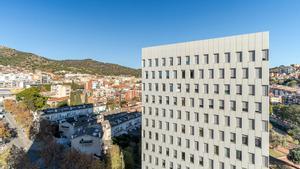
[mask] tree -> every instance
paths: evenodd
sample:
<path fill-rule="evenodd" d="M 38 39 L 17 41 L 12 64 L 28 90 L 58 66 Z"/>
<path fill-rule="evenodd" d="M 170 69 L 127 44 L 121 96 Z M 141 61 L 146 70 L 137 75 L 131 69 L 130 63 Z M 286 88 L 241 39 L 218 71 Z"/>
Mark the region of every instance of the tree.
<path fill-rule="evenodd" d="M 48 144 L 44 146 L 43 150 L 41 152 L 41 156 L 43 159 L 46 167 L 50 169 L 51 168 L 57 168 L 59 163 L 58 163 L 59 161 L 62 157 L 63 147 L 55 142 L 55 140 L 52 141 L 48 143 Z"/>
<path fill-rule="evenodd" d="M 24 150 L 24 149 L 16 147 L 15 145 L 12 145 L 11 149 L 10 147 L 10 152 L 8 158 L 7 157 L 7 162 L 8 168 L 17 169 L 38 169 L 38 167 L 32 163 L 31 162 L 29 158 Z"/>
<path fill-rule="evenodd" d="M 74 149 L 71 149 L 64 152 L 63 157 L 60 163 L 60 168 L 63 169 L 101 169 L 105 169 L 105 165 L 101 161 L 96 159 L 91 155 L 85 154 L 78 151 Z"/>
<path fill-rule="evenodd" d="M 4 121 L 0 121 L 0 137 L 6 139 L 11 137 L 11 131 L 8 126 L 8 124 L 3 122 Z"/>
<path fill-rule="evenodd" d="M 287 157 L 288 157 L 288 159 L 297 164 L 300 164 L 300 147 L 293 149 L 289 151 L 289 153 Z"/>
<path fill-rule="evenodd" d="M 293 138 L 294 139 L 299 141 L 300 143 L 300 127 L 296 127 L 298 126 L 294 127 L 291 131 L 290 129 L 288 132 Z"/>
<path fill-rule="evenodd" d="M 131 147 L 126 147 L 123 152 L 124 155 L 125 169 L 133 169 L 135 165 L 134 156 L 133 148 Z"/>
<path fill-rule="evenodd" d="M 122 169 L 122 165 L 123 161 L 122 163 L 121 153 L 120 149 L 118 145 L 111 145 L 113 146 L 109 149 L 107 159 L 107 169 Z"/>

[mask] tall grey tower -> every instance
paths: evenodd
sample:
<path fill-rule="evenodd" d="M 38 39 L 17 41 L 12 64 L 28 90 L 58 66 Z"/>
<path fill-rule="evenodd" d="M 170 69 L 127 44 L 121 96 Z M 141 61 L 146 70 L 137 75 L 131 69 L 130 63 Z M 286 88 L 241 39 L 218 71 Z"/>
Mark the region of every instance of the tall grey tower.
<path fill-rule="evenodd" d="M 269 132 L 268 128 L 269 116 L 269 99 L 268 95 L 269 77 L 269 32 L 264 32 L 181 43 L 143 48 L 142 53 L 143 103 L 142 128 L 142 169 L 149 169 L 250 169 L 264 169 L 269 167 Z"/>

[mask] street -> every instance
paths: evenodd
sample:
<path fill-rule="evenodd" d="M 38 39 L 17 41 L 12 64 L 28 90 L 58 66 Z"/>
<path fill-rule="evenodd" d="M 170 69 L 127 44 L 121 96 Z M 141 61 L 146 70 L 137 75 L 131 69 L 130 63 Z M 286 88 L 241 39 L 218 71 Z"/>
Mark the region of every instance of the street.
<path fill-rule="evenodd" d="M 28 150 L 30 147 L 32 143 L 32 142 L 26 135 L 24 131 L 16 122 L 13 116 L 9 113 L 5 113 L 5 115 L 4 120 L 8 123 L 10 128 L 15 128 L 17 133 L 17 137 L 13 138 L 8 144 L 12 145 L 13 144 L 17 146 L 17 147 L 24 148 L 26 150 Z"/>

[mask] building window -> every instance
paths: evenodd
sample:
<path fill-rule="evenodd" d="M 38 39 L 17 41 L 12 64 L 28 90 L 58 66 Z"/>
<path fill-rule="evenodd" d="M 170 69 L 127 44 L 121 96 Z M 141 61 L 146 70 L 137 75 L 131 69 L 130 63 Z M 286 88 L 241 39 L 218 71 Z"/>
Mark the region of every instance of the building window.
<path fill-rule="evenodd" d="M 194 79 L 194 70 L 190 70 L 190 78 L 193 79 Z"/>
<path fill-rule="evenodd" d="M 263 96 L 268 96 L 269 91 L 268 86 L 269 85 L 262 85 L 262 92 Z"/>
<path fill-rule="evenodd" d="M 201 98 L 199 98 L 199 107 L 202 108 L 204 107 L 204 100 Z"/>
<path fill-rule="evenodd" d="M 240 150 L 236 150 L 236 159 L 242 161 L 242 152 Z"/>
<path fill-rule="evenodd" d="M 214 153 L 215 155 L 219 155 L 219 146 L 215 145 L 214 146 Z"/>
<path fill-rule="evenodd" d="M 262 60 L 264 61 L 268 61 L 269 59 L 269 50 L 268 49 L 264 49 L 263 51 L 262 49 Z"/>
<path fill-rule="evenodd" d="M 242 74 L 243 79 L 248 79 L 248 73 L 249 75 L 248 70 L 248 68 L 243 68 L 242 70 L 243 76 Z"/>
<path fill-rule="evenodd" d="M 190 65 L 190 56 L 186 56 L 186 65 Z"/>
<path fill-rule="evenodd" d="M 236 85 L 236 94 L 238 95 L 242 95 L 242 85 Z"/>
<path fill-rule="evenodd" d="M 262 77 L 262 68 L 258 67 L 260 68 L 255 68 L 256 78 L 257 78 L 261 79 Z"/>
<path fill-rule="evenodd" d="M 190 91 L 190 84 L 186 84 L 186 92 L 189 93 Z"/>
<path fill-rule="evenodd" d="M 209 64 L 209 56 L 210 55 L 206 54 L 204 56 L 204 62 L 205 64 Z"/>
<path fill-rule="evenodd" d="M 148 59 L 148 66 L 151 67 L 152 67 L 152 60 L 150 59 Z"/>
<path fill-rule="evenodd" d="M 231 122 L 230 124 L 230 116 L 225 116 L 225 124 L 226 126 L 230 126 Z"/>
<path fill-rule="evenodd" d="M 194 117 L 195 121 L 195 122 L 199 122 L 199 113 L 197 112 L 193 113 L 195 114 L 195 119 Z"/>
<path fill-rule="evenodd" d="M 230 53 L 225 53 L 225 61 L 226 63 L 230 63 L 231 60 Z"/>
<path fill-rule="evenodd" d="M 199 165 L 202 166 L 204 165 L 203 157 L 199 157 Z"/>
<path fill-rule="evenodd" d="M 262 106 L 260 102 L 256 102 L 255 105 L 255 112 L 260 113 L 262 112 Z"/>
<path fill-rule="evenodd" d="M 170 57 L 169 60 L 169 65 L 172 66 L 173 66 L 174 62 L 173 64 L 173 57 Z"/>
<path fill-rule="evenodd" d="M 230 142 L 235 143 L 236 143 L 236 134 L 234 133 L 230 133 Z"/>
<path fill-rule="evenodd" d="M 177 65 L 181 65 L 181 57 L 179 55 L 177 58 Z"/>
<path fill-rule="evenodd" d="M 268 156 L 263 156 L 263 162 L 264 166 L 268 168 L 269 166 L 269 160 Z"/>
<path fill-rule="evenodd" d="M 247 145 L 248 145 L 248 136 L 246 135 L 242 135 L 242 144 Z"/>
<path fill-rule="evenodd" d="M 242 128 L 242 118 L 238 117 L 236 119 L 236 127 L 238 128 Z"/>
<path fill-rule="evenodd" d="M 224 110 L 224 104 L 225 106 L 224 100 L 219 100 L 219 109 Z"/>
<path fill-rule="evenodd" d="M 255 51 L 253 50 L 254 51 L 249 51 L 249 60 L 253 62 L 255 61 L 255 56 L 256 58 L 255 53 Z"/>
<path fill-rule="evenodd" d="M 226 147 L 225 148 L 225 157 L 230 158 L 230 149 Z"/>
<path fill-rule="evenodd" d="M 215 94 L 219 94 L 219 85 L 218 84 L 214 84 L 214 92 Z"/>
<path fill-rule="evenodd" d="M 268 121 L 262 121 L 262 123 L 263 131 L 268 132 L 270 130 L 268 129 L 269 127 Z"/>
<path fill-rule="evenodd" d="M 215 54 L 214 55 L 214 59 L 215 63 L 219 63 L 219 54 L 217 53 Z"/>
<path fill-rule="evenodd" d="M 169 79 L 170 77 L 170 73 L 168 69 L 166 72 L 166 79 Z"/>
<path fill-rule="evenodd" d="M 249 161 L 251 164 L 255 164 L 255 154 L 251 153 L 249 153 Z"/>
<path fill-rule="evenodd" d="M 209 69 L 209 78 L 212 79 L 214 78 L 214 70 L 213 69 Z"/>
<path fill-rule="evenodd" d="M 238 62 L 243 62 L 242 53 L 243 52 L 238 52 L 236 53 L 237 59 Z"/>
<path fill-rule="evenodd" d="M 204 89 L 204 93 L 207 94 L 209 93 L 209 88 L 208 84 L 204 84 L 204 88 L 202 89 Z"/>
<path fill-rule="evenodd" d="M 204 78 L 204 70 L 203 69 L 199 69 L 199 78 L 202 79 Z"/>
<path fill-rule="evenodd" d="M 182 79 L 185 79 L 185 70 L 181 70 L 181 75 Z"/>
<path fill-rule="evenodd" d="M 214 108 L 214 100 L 213 99 L 209 99 L 209 108 L 212 109 Z"/>
<path fill-rule="evenodd" d="M 145 67 L 145 60 L 143 58 L 142 62 L 142 66 Z"/>
<path fill-rule="evenodd" d="M 199 55 L 196 55 L 194 56 L 195 60 L 195 64 L 199 64 Z"/>
<path fill-rule="evenodd" d="M 253 130 L 255 130 L 255 120 L 253 119 L 249 119 L 249 128 Z"/>
<path fill-rule="evenodd" d="M 219 123 L 219 115 L 214 115 L 214 124 L 218 125 Z"/>
<path fill-rule="evenodd" d="M 209 135 L 210 139 L 214 139 L 214 130 L 213 129 L 209 129 Z"/>
<path fill-rule="evenodd" d="M 249 95 L 250 95 L 254 96 L 255 94 L 255 85 L 249 85 Z"/>
<path fill-rule="evenodd" d="M 261 138 L 260 137 L 256 137 L 255 140 L 255 146 L 261 148 Z"/>
<path fill-rule="evenodd" d="M 195 84 L 194 87 L 195 93 L 199 93 L 199 84 Z"/>
<path fill-rule="evenodd" d="M 236 78 L 236 69 L 235 68 L 231 68 L 230 70 L 231 74 L 231 78 L 234 79 Z"/>
<path fill-rule="evenodd" d="M 159 66 L 158 59 L 159 58 L 155 58 L 155 66 L 158 67 Z"/>
<path fill-rule="evenodd" d="M 228 94 L 229 96 L 230 92 L 230 85 L 228 84 L 226 84 L 224 85 L 225 89 L 225 94 Z"/>
<path fill-rule="evenodd" d="M 199 136 L 202 137 L 204 136 L 204 129 L 203 128 L 199 128 Z"/>
<path fill-rule="evenodd" d="M 205 113 L 204 116 L 204 123 L 208 123 L 209 121 L 209 115 Z"/>
<path fill-rule="evenodd" d="M 225 132 L 223 131 L 219 131 L 219 140 L 224 141 L 225 139 Z"/>
<path fill-rule="evenodd" d="M 242 103 L 242 111 L 247 112 L 248 112 L 248 102 L 244 101 Z"/>
<path fill-rule="evenodd" d="M 209 153 L 209 145 L 206 143 L 204 143 L 204 151 L 205 153 Z"/>
<path fill-rule="evenodd" d="M 166 58 L 162 58 L 162 66 L 166 66 Z"/>
<path fill-rule="evenodd" d="M 177 79 L 177 70 L 173 70 L 173 78 L 176 79 Z"/>
<path fill-rule="evenodd" d="M 235 111 L 236 111 L 236 101 L 232 100 L 230 102 L 230 110 Z"/>
<path fill-rule="evenodd" d="M 219 77 L 220 79 L 224 79 L 225 77 L 225 70 L 223 69 L 219 69 Z"/>

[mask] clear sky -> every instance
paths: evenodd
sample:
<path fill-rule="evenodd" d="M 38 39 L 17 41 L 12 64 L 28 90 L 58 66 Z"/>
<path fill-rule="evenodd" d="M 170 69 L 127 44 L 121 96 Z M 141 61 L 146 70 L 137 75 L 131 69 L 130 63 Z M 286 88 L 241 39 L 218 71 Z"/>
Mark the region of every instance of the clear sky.
<path fill-rule="evenodd" d="M 17 49 L 34 53 L 53 59 L 78 59 L 91 58 L 99 61 L 115 63 L 136 68 L 140 67 L 141 48 L 154 45 L 195 40 L 262 31 L 270 31 L 270 40 L 271 54 L 270 58 L 271 66 L 275 66 L 283 64 L 300 63 L 300 0 L 294 0 L 198 0 L 194 1 L 186 0 L 94 0 L 8 0 L 0 2 L 0 44 Z"/>

